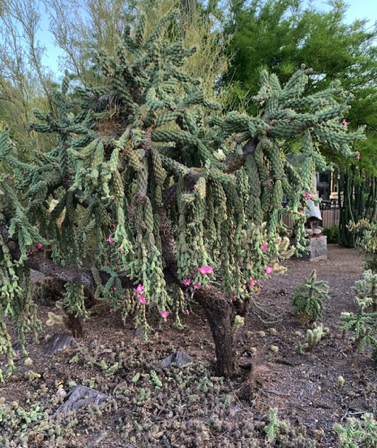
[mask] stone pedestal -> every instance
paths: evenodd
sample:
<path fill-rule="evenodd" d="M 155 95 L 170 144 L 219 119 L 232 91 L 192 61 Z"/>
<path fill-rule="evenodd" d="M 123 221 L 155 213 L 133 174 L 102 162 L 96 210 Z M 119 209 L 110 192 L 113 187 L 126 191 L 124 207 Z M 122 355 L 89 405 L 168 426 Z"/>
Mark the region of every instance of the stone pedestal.
<path fill-rule="evenodd" d="M 327 236 L 322 235 L 322 236 L 310 238 L 309 242 L 309 246 L 311 250 L 311 251 L 308 255 L 304 255 L 304 259 L 308 259 L 311 261 L 315 261 L 323 259 L 327 259 Z"/>

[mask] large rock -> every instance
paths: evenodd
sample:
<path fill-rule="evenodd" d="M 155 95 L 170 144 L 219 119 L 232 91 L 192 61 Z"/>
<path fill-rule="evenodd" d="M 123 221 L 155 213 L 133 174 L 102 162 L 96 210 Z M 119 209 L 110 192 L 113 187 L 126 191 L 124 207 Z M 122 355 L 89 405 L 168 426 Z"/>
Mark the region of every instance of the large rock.
<path fill-rule="evenodd" d="M 161 364 L 162 369 L 163 368 L 168 368 L 171 364 L 175 363 L 178 366 L 180 366 L 191 363 L 194 360 L 191 356 L 186 353 L 181 351 L 177 351 L 177 352 L 172 354 L 168 357 L 163 360 Z"/>
<path fill-rule="evenodd" d="M 70 335 L 68 334 L 54 334 L 54 335 L 51 340 L 48 344 L 45 350 L 46 354 L 51 354 L 56 352 L 62 350 L 76 346 L 77 344 L 76 340 Z"/>
<path fill-rule="evenodd" d="M 68 412 L 72 411 L 76 411 L 85 406 L 89 404 L 94 404 L 98 405 L 104 403 L 108 398 L 108 396 L 96 390 L 89 388 L 85 386 L 79 385 L 74 388 L 72 393 L 68 400 L 64 404 L 59 407 L 53 415 L 53 418 L 56 418 L 59 414 Z"/>

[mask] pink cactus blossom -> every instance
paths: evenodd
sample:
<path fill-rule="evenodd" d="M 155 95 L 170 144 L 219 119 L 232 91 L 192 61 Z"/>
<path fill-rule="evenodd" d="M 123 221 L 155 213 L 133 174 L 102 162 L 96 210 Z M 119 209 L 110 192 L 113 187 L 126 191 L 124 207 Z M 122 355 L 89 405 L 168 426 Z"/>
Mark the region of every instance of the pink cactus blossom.
<path fill-rule="evenodd" d="M 165 320 L 168 316 L 170 314 L 166 311 L 163 311 L 162 313 L 161 311 L 161 315 Z"/>
<path fill-rule="evenodd" d="M 117 288 L 116 287 L 112 287 L 112 290 L 115 291 L 116 291 Z"/>
<path fill-rule="evenodd" d="M 304 194 L 305 195 L 305 199 L 308 200 L 312 199 L 314 196 L 313 194 L 309 194 L 306 190 Z"/>
<path fill-rule="evenodd" d="M 198 267 L 198 271 L 202 274 L 205 275 L 207 274 L 211 274 L 213 271 L 213 267 L 209 266 L 203 266 L 199 268 Z"/>
<path fill-rule="evenodd" d="M 265 243 L 263 243 L 261 247 L 262 251 L 265 252 L 268 250 L 268 245 Z"/>
<path fill-rule="evenodd" d="M 144 296 L 140 295 L 138 298 L 139 300 L 142 304 L 146 304 L 146 298 L 145 300 Z"/>
<path fill-rule="evenodd" d="M 232 296 L 232 300 L 234 300 L 236 298 L 236 294 L 233 294 Z"/>
<path fill-rule="evenodd" d="M 265 272 L 266 270 L 266 274 L 269 275 L 273 272 L 273 268 L 269 266 L 267 266 Z"/>
<path fill-rule="evenodd" d="M 345 129 L 347 129 L 348 124 L 346 120 L 344 119 L 343 118 L 342 124 L 344 125 Z"/>
<path fill-rule="evenodd" d="M 189 278 L 184 280 L 183 281 L 184 286 L 186 286 L 190 285 L 191 281 L 191 279 Z"/>
<path fill-rule="evenodd" d="M 188 309 L 185 310 L 186 315 L 189 315 L 190 313 Z"/>
<path fill-rule="evenodd" d="M 193 284 L 193 285 L 195 289 L 200 289 L 201 288 L 201 284 L 200 284 L 196 282 Z"/>
<path fill-rule="evenodd" d="M 136 294 L 141 294 L 145 289 L 143 285 L 139 284 L 136 289 Z"/>
<path fill-rule="evenodd" d="M 20 351 L 17 351 L 16 354 L 17 357 L 20 357 L 21 356 Z"/>
<path fill-rule="evenodd" d="M 249 284 L 250 289 L 251 288 L 254 286 L 254 280 L 252 277 Z"/>
<path fill-rule="evenodd" d="M 39 250 L 43 249 L 43 245 L 39 242 L 38 241 L 35 245 L 35 247 Z"/>
<path fill-rule="evenodd" d="M 108 239 L 108 240 L 110 244 L 111 245 L 115 244 L 114 243 L 112 236 L 110 235 Z"/>

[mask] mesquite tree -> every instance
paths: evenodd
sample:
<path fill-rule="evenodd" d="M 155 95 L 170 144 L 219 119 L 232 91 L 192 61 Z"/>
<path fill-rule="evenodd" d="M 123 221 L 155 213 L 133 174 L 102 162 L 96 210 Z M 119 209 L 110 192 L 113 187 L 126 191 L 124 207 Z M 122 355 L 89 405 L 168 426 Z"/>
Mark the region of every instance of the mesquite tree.
<path fill-rule="evenodd" d="M 0 133 L 0 160 L 7 173 L 0 177 L 1 210 L 0 235 L 0 297 L 1 347 L 7 353 L 11 371 L 13 353 L 5 324 L 5 317 L 14 322 L 23 346 L 25 331 L 39 328 L 30 289 L 30 268 L 67 282 L 62 307 L 70 317 L 75 335 L 81 336 L 80 318 L 85 316 L 83 286 L 94 288 L 96 297 L 109 301 L 114 310 L 121 309 L 124 316 L 131 315 L 147 336 L 149 329 L 148 321 L 155 316 L 162 321 L 175 319 L 180 326 L 179 314 L 189 308 L 191 299 L 197 301 L 205 310 L 215 342 L 218 374 L 229 376 L 237 371 L 233 340 L 234 317 L 246 314 L 256 283 L 279 269 L 278 263 L 292 254 L 280 216 L 289 212 L 297 222 L 296 248 L 303 248 L 306 197 L 311 193 L 312 170 L 326 168 L 319 150 L 322 144 L 345 157 L 355 157 L 348 145 L 362 136 L 362 130 L 350 135 L 341 123 L 348 97 L 338 85 L 309 96 L 303 96 L 310 71 L 302 67 L 282 88 L 276 76 L 262 71 L 260 93 L 253 99 L 260 110 L 258 116 L 252 117 L 233 111 L 222 117 L 218 105 L 205 99 L 200 81 L 181 71 L 182 62 L 196 50 L 183 48 L 181 41 L 170 41 L 172 27 L 180 27 L 174 12 L 159 22 L 152 35 L 145 37 L 143 19 L 132 31 L 128 29 L 116 42 L 117 58 L 99 52 L 95 66 L 104 84 L 92 88 L 70 87 L 71 77 L 67 73 L 60 89 L 53 94 L 57 116 L 33 112 L 38 121 L 30 124 L 31 131 L 56 135 L 56 146 L 44 154 L 36 149 L 31 164 L 20 162 L 5 129 Z M 301 174 L 285 158 L 285 148 L 292 139 L 301 139 L 305 162 Z M 283 195 L 288 199 L 288 207 L 282 208 Z"/>

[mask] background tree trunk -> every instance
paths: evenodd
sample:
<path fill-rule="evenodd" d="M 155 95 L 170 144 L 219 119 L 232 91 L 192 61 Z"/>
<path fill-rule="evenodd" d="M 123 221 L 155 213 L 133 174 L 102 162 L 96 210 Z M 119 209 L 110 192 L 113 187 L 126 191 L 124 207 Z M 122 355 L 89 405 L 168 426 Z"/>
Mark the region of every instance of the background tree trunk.
<path fill-rule="evenodd" d="M 193 24 L 194 20 L 196 14 L 197 6 L 196 0 L 182 0 L 180 1 L 180 5 L 181 17 L 189 24 Z"/>

